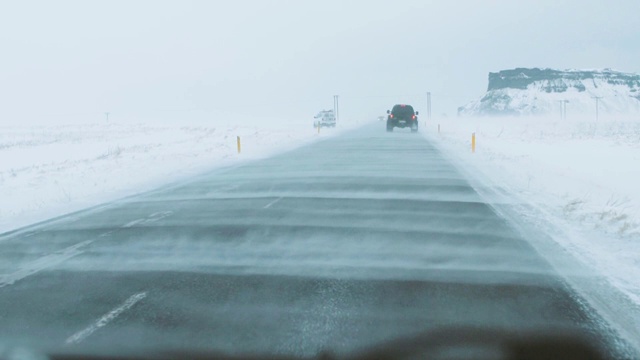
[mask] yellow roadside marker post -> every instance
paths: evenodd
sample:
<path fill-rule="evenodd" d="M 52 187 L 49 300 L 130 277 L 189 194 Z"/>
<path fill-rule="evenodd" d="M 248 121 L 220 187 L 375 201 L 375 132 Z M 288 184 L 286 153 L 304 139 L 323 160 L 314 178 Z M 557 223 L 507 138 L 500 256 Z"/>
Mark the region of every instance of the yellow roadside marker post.
<path fill-rule="evenodd" d="M 475 133 L 476 132 L 472 133 L 472 153 L 475 153 L 476 145 L 476 137 Z"/>
<path fill-rule="evenodd" d="M 241 141 L 239 136 L 237 136 L 237 151 L 239 155 L 241 152 Z"/>

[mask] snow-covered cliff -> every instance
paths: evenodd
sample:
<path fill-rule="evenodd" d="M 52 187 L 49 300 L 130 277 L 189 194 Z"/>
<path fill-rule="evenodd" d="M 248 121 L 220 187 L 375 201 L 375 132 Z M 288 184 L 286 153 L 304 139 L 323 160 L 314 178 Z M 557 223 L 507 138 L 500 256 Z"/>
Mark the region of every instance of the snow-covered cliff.
<path fill-rule="evenodd" d="M 609 69 L 599 70 L 561 70 L 530 68 L 518 68 L 489 74 L 489 83 L 487 93 L 481 98 L 459 108 L 458 114 L 470 116 L 499 115 L 532 115 L 561 114 L 561 105 L 565 103 L 567 115 L 595 113 L 597 97 L 600 114 L 640 114 L 640 75 L 615 71 Z"/>

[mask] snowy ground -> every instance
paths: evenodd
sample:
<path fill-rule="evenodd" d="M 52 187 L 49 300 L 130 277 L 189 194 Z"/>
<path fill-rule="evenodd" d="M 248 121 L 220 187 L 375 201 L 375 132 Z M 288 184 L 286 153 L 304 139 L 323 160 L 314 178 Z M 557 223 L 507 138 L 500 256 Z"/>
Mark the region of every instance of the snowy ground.
<path fill-rule="evenodd" d="M 483 175 L 486 179 L 534 207 L 549 221 L 564 229 L 561 234 L 552 234 L 554 240 L 565 250 L 571 253 L 598 273 L 606 277 L 611 284 L 625 293 L 631 300 L 640 305 L 640 207 L 640 120 L 587 121 L 534 118 L 454 118 L 432 122 L 422 129 L 423 134 L 438 143 L 442 149 L 459 159 L 463 165 Z M 471 134 L 476 133 L 476 153 L 471 152 Z M 442 130 L 438 134 L 438 121 Z"/>
<path fill-rule="evenodd" d="M 243 122 L 243 126 L 222 125 L 217 126 L 200 123 L 113 123 L 55 126 L 30 125 L 26 126 L 0 126 L 0 233 L 53 217 L 116 199 L 178 180 L 210 169 L 268 156 L 338 133 L 358 124 L 342 125 L 335 129 L 323 128 L 319 135 L 310 122 L 285 122 L 260 124 Z M 237 154 L 236 136 L 241 136 L 242 153 Z"/>

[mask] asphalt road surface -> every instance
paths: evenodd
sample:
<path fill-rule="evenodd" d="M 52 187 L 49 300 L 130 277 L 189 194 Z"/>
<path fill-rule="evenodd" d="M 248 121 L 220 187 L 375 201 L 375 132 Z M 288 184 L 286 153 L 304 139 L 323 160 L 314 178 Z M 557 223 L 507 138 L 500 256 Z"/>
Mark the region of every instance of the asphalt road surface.
<path fill-rule="evenodd" d="M 389 134 L 376 124 L 268 159 L 208 173 L 194 179 L 0 236 L 0 349 L 20 347 L 57 352 L 110 352 L 176 350 L 311 356 L 326 350 L 338 354 L 347 354 L 389 341 L 441 329 L 496 329 L 515 335 L 571 329 L 616 358 L 626 346 L 607 325 L 571 290 L 532 246 L 487 204 L 469 184 L 468 180 L 424 137 L 401 130 Z"/>

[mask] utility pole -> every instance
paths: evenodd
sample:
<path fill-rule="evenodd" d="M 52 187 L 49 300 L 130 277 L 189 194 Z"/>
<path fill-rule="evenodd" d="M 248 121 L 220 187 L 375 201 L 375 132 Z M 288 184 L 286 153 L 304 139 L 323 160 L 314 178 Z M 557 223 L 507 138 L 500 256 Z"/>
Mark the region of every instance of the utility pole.
<path fill-rule="evenodd" d="M 430 121 L 432 117 L 431 116 L 431 92 L 427 92 L 427 119 Z"/>
<path fill-rule="evenodd" d="M 337 110 L 336 107 L 336 95 L 334 95 L 333 98 L 333 112 L 335 118 Z"/>
<path fill-rule="evenodd" d="M 603 98 L 602 97 L 594 96 L 595 97 L 591 97 L 596 100 L 596 121 L 598 121 L 599 117 L 599 100 Z"/>
<path fill-rule="evenodd" d="M 562 120 L 566 120 L 566 104 L 569 103 L 569 100 L 558 100 L 559 104 L 560 102 L 561 118 Z"/>
<path fill-rule="evenodd" d="M 109 121 L 109 117 L 110 113 L 108 112 L 103 113 L 106 115 L 106 121 L 108 122 Z"/>

